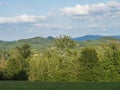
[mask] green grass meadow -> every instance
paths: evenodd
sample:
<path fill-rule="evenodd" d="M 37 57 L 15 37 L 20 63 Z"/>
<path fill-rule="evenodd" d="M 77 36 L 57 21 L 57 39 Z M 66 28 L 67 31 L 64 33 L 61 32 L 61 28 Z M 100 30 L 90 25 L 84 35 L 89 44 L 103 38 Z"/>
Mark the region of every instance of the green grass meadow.
<path fill-rule="evenodd" d="M 104 83 L 100 82 L 37 82 L 21 81 L 1 81 L 0 84 L 0 90 L 120 90 L 120 82 L 102 82 Z"/>

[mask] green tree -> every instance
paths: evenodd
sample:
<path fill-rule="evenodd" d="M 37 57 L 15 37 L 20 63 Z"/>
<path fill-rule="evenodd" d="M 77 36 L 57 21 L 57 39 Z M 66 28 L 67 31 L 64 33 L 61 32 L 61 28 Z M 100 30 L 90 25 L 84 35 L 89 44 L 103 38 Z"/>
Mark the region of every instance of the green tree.
<path fill-rule="evenodd" d="M 22 61 L 21 63 L 22 58 L 19 52 L 15 49 L 15 50 L 10 51 L 10 57 L 8 61 L 7 62 L 5 70 L 6 68 L 5 73 L 5 75 L 7 79 L 14 79 L 16 74 L 18 74 L 18 71 L 19 73 L 22 68 Z"/>
<path fill-rule="evenodd" d="M 16 47 L 16 50 L 17 48 L 19 52 L 22 56 L 22 57 L 26 59 L 27 58 L 31 55 L 31 49 L 29 44 L 26 44 L 22 45 L 22 47 Z"/>
<path fill-rule="evenodd" d="M 98 81 L 99 79 L 99 68 L 98 70 L 99 64 L 99 59 L 95 48 L 91 47 L 85 47 L 87 48 L 83 48 L 81 52 L 80 63 L 80 80 L 83 81 Z"/>
<path fill-rule="evenodd" d="M 119 44 L 115 43 L 112 43 L 112 45 L 111 43 L 105 53 L 105 58 L 104 67 L 104 71 L 106 72 L 105 76 L 106 74 L 106 79 L 109 81 L 120 81 L 120 51 Z"/>
<path fill-rule="evenodd" d="M 5 52 L 1 53 L 0 58 L 0 80 L 3 80 L 4 78 L 4 74 L 6 63 L 7 60 L 6 59 L 5 53 L 3 53 Z"/>
<path fill-rule="evenodd" d="M 55 46 L 63 51 L 65 49 L 70 48 L 74 48 L 76 46 L 76 42 L 73 40 L 72 40 L 70 36 L 63 35 L 59 36 L 58 38 L 56 38 L 54 42 Z"/>
<path fill-rule="evenodd" d="M 33 80 L 48 81 L 77 81 L 78 79 L 79 70 L 78 69 L 78 62 L 76 58 L 77 54 L 75 53 L 78 53 L 74 50 L 72 50 L 66 51 L 64 55 L 61 55 L 61 50 L 55 49 L 47 49 L 45 50 L 44 50 L 40 53 L 36 55 L 33 55 L 29 63 L 30 67 L 29 65 L 29 80 Z"/>
<path fill-rule="evenodd" d="M 29 55 L 30 57 L 31 51 L 30 50 L 30 46 L 27 44 L 25 44 L 21 47 L 17 47 L 14 49 L 10 51 L 10 56 L 7 62 L 6 66 L 5 70 L 6 68 L 5 72 L 5 76 L 7 79 L 18 80 L 27 80 L 28 74 L 27 76 L 28 61 L 27 62 Z"/>
<path fill-rule="evenodd" d="M 32 56 L 29 62 L 29 80 L 33 80 L 48 81 L 56 81 L 55 76 L 57 72 L 58 67 L 57 69 L 57 67 L 60 65 L 58 65 L 58 61 L 56 55 L 57 52 L 56 51 L 51 49 L 46 49 L 48 50 L 45 50 L 41 52 L 38 54 Z"/>

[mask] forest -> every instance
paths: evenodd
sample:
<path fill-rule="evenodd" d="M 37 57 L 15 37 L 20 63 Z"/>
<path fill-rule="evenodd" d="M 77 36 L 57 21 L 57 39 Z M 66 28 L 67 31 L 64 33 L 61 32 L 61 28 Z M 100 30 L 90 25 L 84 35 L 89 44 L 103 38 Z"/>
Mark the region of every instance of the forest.
<path fill-rule="evenodd" d="M 58 37 L 51 41 L 52 45 L 40 50 L 33 50 L 31 49 L 31 45 L 29 43 L 25 43 L 21 45 L 11 49 L 7 50 L 1 50 L 0 53 L 0 80 L 19 80 L 38 81 L 66 81 L 73 82 L 90 81 L 107 82 L 116 81 L 120 81 L 120 42 L 114 40 L 112 41 L 111 39 L 111 43 L 104 43 L 92 45 L 90 45 L 91 41 L 88 41 L 89 45 L 82 45 L 86 43 L 80 44 L 80 42 L 74 41 L 70 36 L 64 35 L 62 35 Z"/>

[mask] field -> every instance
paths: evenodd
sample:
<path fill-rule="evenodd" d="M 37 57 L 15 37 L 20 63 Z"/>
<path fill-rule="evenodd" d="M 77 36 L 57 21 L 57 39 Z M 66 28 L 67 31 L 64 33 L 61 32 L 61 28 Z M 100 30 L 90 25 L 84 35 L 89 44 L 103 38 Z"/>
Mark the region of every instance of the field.
<path fill-rule="evenodd" d="M 36 82 L 20 81 L 1 81 L 0 84 L 0 90 L 120 90 L 120 82 L 103 82 L 105 83 L 99 82 Z"/>

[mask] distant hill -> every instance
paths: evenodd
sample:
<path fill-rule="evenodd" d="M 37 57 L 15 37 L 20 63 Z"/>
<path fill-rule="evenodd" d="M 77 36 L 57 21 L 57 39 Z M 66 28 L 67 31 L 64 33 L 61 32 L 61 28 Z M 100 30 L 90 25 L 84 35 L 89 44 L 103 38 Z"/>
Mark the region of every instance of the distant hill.
<path fill-rule="evenodd" d="M 117 39 L 120 39 L 120 36 L 111 36 Z"/>
<path fill-rule="evenodd" d="M 4 42 L 0 40 L 0 44 L 2 42 Z"/>
<path fill-rule="evenodd" d="M 10 42 L 6 41 L 0 41 L 0 52 L 4 50 L 7 50 L 15 48 L 16 46 L 20 46 L 24 44 L 25 43 L 31 44 L 30 45 L 32 50 L 35 51 L 44 49 L 48 47 L 52 47 L 53 41 L 54 39 L 56 39 L 51 36 L 50 36 L 46 38 L 40 37 L 36 37 L 27 39 L 23 39 L 16 41 L 10 41 L 12 42 L 8 41 Z M 91 35 L 86 35 L 86 36 L 74 38 L 72 39 L 77 41 L 78 41 L 78 42 L 80 46 L 81 47 L 88 46 L 92 46 L 104 44 L 108 44 L 113 42 L 117 42 L 120 43 L 120 36 L 107 36 Z"/>
<path fill-rule="evenodd" d="M 39 44 L 48 43 L 52 41 L 46 38 L 40 37 L 33 37 L 35 38 L 23 39 L 16 41 L 18 42 L 22 42 L 30 44 Z"/>
<path fill-rule="evenodd" d="M 72 39 L 79 41 L 92 40 L 96 40 L 101 38 L 103 36 L 95 35 L 85 35 L 87 36 L 77 37 Z"/>
<path fill-rule="evenodd" d="M 30 44 L 30 45 L 33 51 L 34 50 L 39 50 L 43 49 L 52 45 L 52 39 L 49 39 L 41 37 L 33 37 L 35 38 L 24 39 L 20 39 L 22 40 L 8 42 L 4 41 L 0 41 L 0 49 L 1 51 L 4 50 L 12 49 L 16 47 L 16 46 L 20 46 L 24 44 L 25 43 Z"/>
<path fill-rule="evenodd" d="M 16 42 L 26 43 L 30 44 L 33 50 L 39 50 L 47 48 L 45 47 L 50 47 L 52 44 L 53 39 L 46 38 L 40 37 L 33 37 L 35 38 L 25 39 L 19 40 Z"/>
<path fill-rule="evenodd" d="M 56 39 L 54 37 L 50 36 L 49 36 L 45 39 Z"/>
<path fill-rule="evenodd" d="M 107 44 L 108 45 L 114 42 L 119 43 L 120 45 L 120 39 L 119 39 L 112 37 L 102 37 L 102 38 L 95 40 L 89 40 L 78 42 L 81 47 L 90 46 L 94 46 Z"/>
<path fill-rule="evenodd" d="M 108 37 L 109 39 L 109 37 L 117 39 L 120 39 L 120 36 L 106 36 L 94 35 L 87 35 L 85 36 L 73 38 L 73 40 L 80 41 L 93 40 L 95 40 L 100 39 L 105 37 L 106 39 Z"/>

